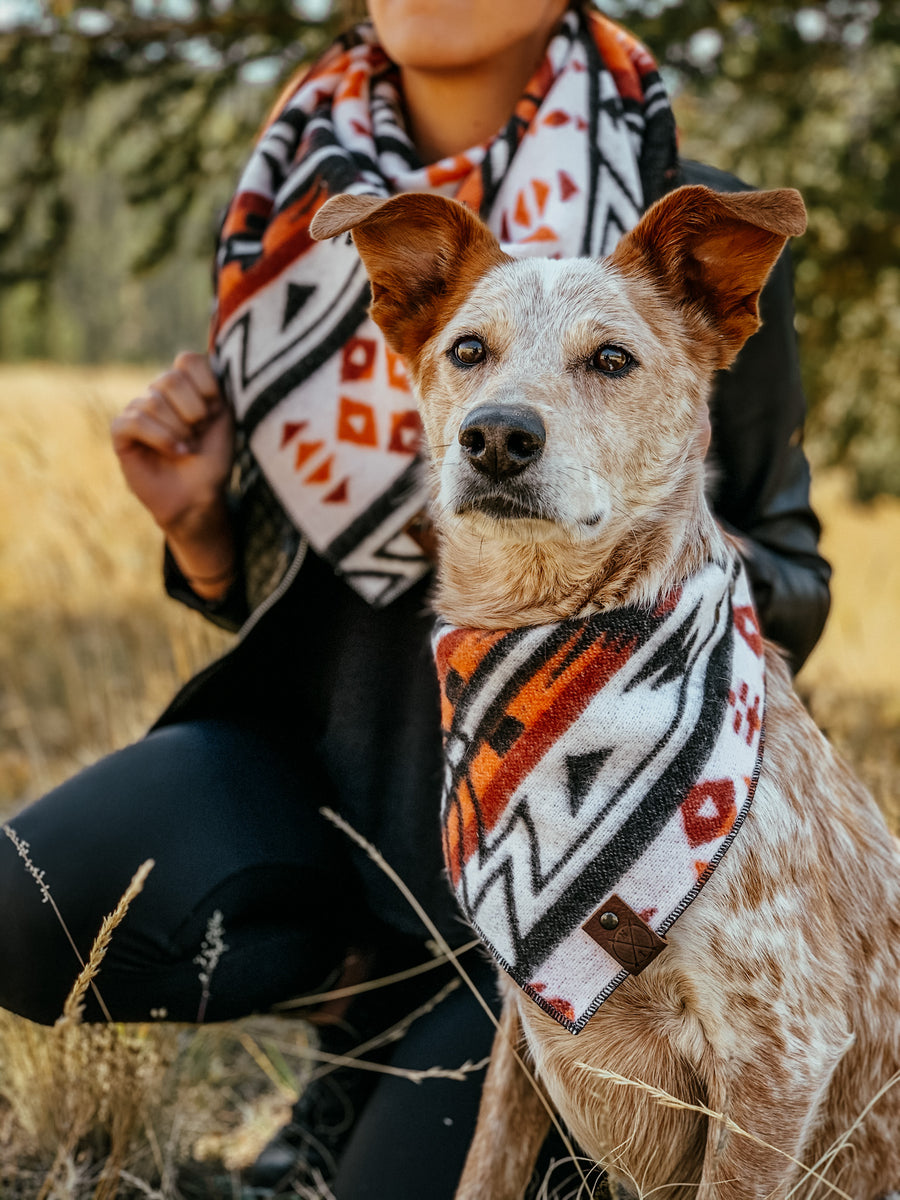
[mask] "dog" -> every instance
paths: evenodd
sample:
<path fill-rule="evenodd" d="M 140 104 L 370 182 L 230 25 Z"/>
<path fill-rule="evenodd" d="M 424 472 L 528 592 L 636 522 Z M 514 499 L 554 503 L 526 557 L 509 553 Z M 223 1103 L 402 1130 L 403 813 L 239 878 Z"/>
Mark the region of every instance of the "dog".
<path fill-rule="evenodd" d="M 652 905 L 638 911 L 629 874 L 581 908 L 540 970 L 558 972 L 552 986 L 534 973 L 535 955 L 520 972 L 504 950 L 505 918 L 473 922 L 501 963 L 502 1015 L 458 1200 L 513 1200 L 523 1194 L 554 1110 L 587 1156 L 606 1169 L 613 1196 L 661 1194 L 698 1200 L 840 1195 L 875 1200 L 900 1187 L 900 1087 L 889 1086 L 900 1069 L 900 855 L 874 803 L 816 728 L 796 696 L 781 652 L 762 638 L 741 588 L 740 545 L 715 524 L 704 494 L 710 386 L 757 328 L 759 292 L 787 240 L 805 229 L 803 201 L 793 189 L 723 194 L 692 185 L 659 199 L 606 260 L 512 260 L 478 218 L 457 202 L 427 194 L 334 197 L 317 212 L 311 232 L 318 239 L 351 233 L 372 285 L 371 315 L 409 367 L 430 453 L 439 554 L 437 658 L 443 682 L 445 744 L 465 741 L 448 776 L 443 835 L 451 875 L 480 915 L 515 867 L 479 880 L 502 817 L 514 833 L 509 807 L 488 819 L 478 771 L 513 771 L 495 741 L 535 738 L 539 721 L 508 707 L 487 733 L 460 724 L 460 706 L 474 713 L 483 692 L 458 700 L 491 658 L 520 667 L 535 646 L 546 689 L 593 654 L 585 630 L 600 629 L 607 718 L 624 729 L 624 742 L 567 755 L 570 789 L 528 773 L 555 753 L 542 742 L 513 780 L 519 826 L 539 824 L 544 799 L 566 831 L 577 804 L 595 805 L 591 775 L 608 773 L 621 794 L 662 745 L 690 744 L 703 722 L 677 735 L 667 696 L 716 713 L 716 748 L 736 730 L 724 805 L 707 789 L 692 815 L 713 825 L 691 836 L 686 807 L 700 785 L 661 774 L 650 791 L 688 795 L 672 813 L 672 847 L 655 824 L 642 847 L 653 886 L 672 888 L 686 853 L 698 858 L 694 883 L 662 921 Z M 740 658 L 754 688 L 764 689 L 764 717 L 736 694 L 728 666 Z M 604 844 L 559 895 L 564 909 L 610 848 Z M 533 877 L 553 855 L 529 830 Z M 643 714 L 663 729 L 650 754 Z M 572 729 L 600 699 L 579 698 Z M 570 965 L 580 1006 L 563 994 Z M 692 692 L 696 672 L 719 700 Z M 657 657 L 663 643 L 681 666 Z M 521 1069 L 520 1048 L 538 1086 Z M 625 928 L 630 946 L 612 945 Z"/>

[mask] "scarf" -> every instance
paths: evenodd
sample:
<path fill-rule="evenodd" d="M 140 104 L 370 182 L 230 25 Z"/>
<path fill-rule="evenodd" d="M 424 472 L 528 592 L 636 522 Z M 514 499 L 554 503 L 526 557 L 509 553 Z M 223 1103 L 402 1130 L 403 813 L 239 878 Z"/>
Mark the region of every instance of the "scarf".
<path fill-rule="evenodd" d="M 736 835 L 751 802 L 761 763 L 764 696 L 763 644 L 743 566 L 736 561 L 723 566 L 712 562 L 651 610 L 626 608 L 548 625 L 503 631 L 480 631 L 439 624 L 433 642 L 441 687 L 446 773 L 442 811 L 444 857 L 459 905 L 497 962 L 537 1004 L 573 1033 L 579 1032 L 604 1000 L 631 974 L 637 974 L 666 948 L 664 934 L 699 893 Z"/>
<path fill-rule="evenodd" d="M 382 334 L 366 315 L 370 294 L 365 273 L 349 238 L 315 244 L 307 232 L 314 213 L 332 194 L 347 192 L 386 196 L 403 191 L 431 191 L 454 196 L 482 215 L 510 255 L 604 256 L 674 178 L 676 158 L 673 118 L 655 63 L 633 37 L 595 12 L 569 11 L 507 126 L 491 142 L 426 167 L 422 165 L 404 128 L 397 71 L 364 25 L 339 42 L 285 93 L 249 160 L 223 224 L 217 254 L 217 298 L 211 333 L 212 361 L 237 418 L 247 468 L 257 464 L 295 526 L 350 584 L 373 606 L 387 604 L 431 568 L 420 516 L 429 498 L 419 459 L 420 423 L 403 360 L 388 348 Z"/>

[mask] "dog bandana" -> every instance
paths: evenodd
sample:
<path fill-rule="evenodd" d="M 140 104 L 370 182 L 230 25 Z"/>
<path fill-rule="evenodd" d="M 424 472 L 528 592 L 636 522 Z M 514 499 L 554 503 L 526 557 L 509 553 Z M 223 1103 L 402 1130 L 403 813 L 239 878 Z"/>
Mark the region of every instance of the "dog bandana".
<path fill-rule="evenodd" d="M 673 119 L 655 64 L 639 42 L 599 14 L 569 11 L 507 127 L 489 144 L 423 167 L 403 125 L 397 70 L 377 44 L 370 26 L 361 26 L 337 44 L 285 93 L 255 149 L 224 221 L 217 256 L 217 306 L 211 334 L 213 361 L 237 417 L 241 439 L 294 524 L 359 593 L 375 606 L 388 603 L 430 569 L 431 562 L 416 533 L 428 494 L 418 459 L 420 424 L 403 361 L 387 347 L 382 334 L 366 315 L 370 294 L 365 273 L 349 237 L 316 244 L 308 235 L 310 220 L 329 196 L 343 192 L 388 196 L 403 191 L 429 191 L 457 197 L 485 218 L 511 255 L 605 255 L 665 188 L 677 162 Z"/>
<path fill-rule="evenodd" d="M 665 950 L 664 934 L 700 891 L 725 853 L 749 808 L 761 764 L 764 687 L 763 645 L 744 569 L 737 561 L 724 566 L 711 563 L 652 609 L 625 608 L 542 626 L 485 632 L 439 624 L 433 641 L 441 689 L 446 771 L 442 815 L 445 862 L 461 908 L 498 963 L 539 1006 L 576 1034 L 615 988 Z"/>

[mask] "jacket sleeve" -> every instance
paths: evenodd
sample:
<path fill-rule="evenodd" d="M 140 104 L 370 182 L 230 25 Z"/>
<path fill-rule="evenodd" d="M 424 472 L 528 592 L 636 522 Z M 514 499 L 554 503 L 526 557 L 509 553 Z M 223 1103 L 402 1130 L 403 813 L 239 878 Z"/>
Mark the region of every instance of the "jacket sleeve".
<path fill-rule="evenodd" d="M 164 550 L 163 575 L 165 590 L 169 596 L 200 613 L 214 624 L 230 632 L 236 632 L 243 624 L 249 615 L 243 572 L 239 573 L 227 591 L 219 600 L 211 601 L 200 597 L 192 588 L 166 545 Z M 237 560 L 242 562 L 242 555 Z"/>
<path fill-rule="evenodd" d="M 820 526 L 809 500 L 810 473 L 802 442 L 806 409 L 794 325 L 793 282 L 789 250 L 784 251 L 762 292 L 760 303 L 761 329 L 749 339 L 731 368 L 718 374 L 710 402 L 712 431 L 709 496 L 713 508 L 722 525 L 740 538 L 764 633 L 787 651 L 793 671 L 798 670 L 820 637 L 830 606 L 830 567 L 818 550 Z M 739 178 L 703 164 L 681 159 L 679 183 L 702 184 L 719 192 L 750 190 Z"/>
<path fill-rule="evenodd" d="M 792 274 L 787 250 L 775 267 L 760 299 L 761 329 L 750 338 L 729 371 L 719 372 L 711 401 L 712 440 L 710 453 L 712 505 L 723 526 L 742 538 L 746 563 L 764 632 L 787 651 L 794 671 L 800 668 L 820 636 L 830 607 L 830 567 L 818 551 L 820 526 L 809 502 L 810 469 L 802 445 L 805 408 L 793 322 Z"/>
<path fill-rule="evenodd" d="M 236 554 L 237 573 L 234 580 L 222 597 L 214 601 L 204 599 L 195 592 L 173 556 L 167 543 L 164 548 L 163 567 L 163 579 L 165 590 L 170 597 L 198 612 L 214 624 L 230 632 L 237 632 L 249 616 L 249 609 L 244 568 L 245 557 L 242 548 L 244 538 L 239 503 L 236 493 L 232 492 L 227 498 L 237 541 Z"/>

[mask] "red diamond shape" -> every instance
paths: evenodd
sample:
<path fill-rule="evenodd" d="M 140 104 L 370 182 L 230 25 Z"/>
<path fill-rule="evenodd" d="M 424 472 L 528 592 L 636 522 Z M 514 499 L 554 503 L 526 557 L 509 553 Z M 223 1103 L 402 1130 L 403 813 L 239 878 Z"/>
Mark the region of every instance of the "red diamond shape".
<path fill-rule="evenodd" d="M 373 339 L 353 337 L 345 345 L 342 356 L 341 381 L 346 381 L 372 378 L 377 349 L 376 343 Z"/>
<path fill-rule="evenodd" d="M 396 412 L 391 414 L 391 435 L 388 450 L 396 452 L 410 454 L 417 453 L 419 446 L 422 432 L 420 419 L 417 410 L 410 410 L 402 412 Z"/>
<path fill-rule="evenodd" d="M 730 831 L 736 817 L 735 788 L 731 778 L 714 781 L 705 781 L 695 785 L 681 806 L 681 811 L 688 842 L 692 848 L 724 836 Z"/>
<path fill-rule="evenodd" d="M 340 397 L 337 436 L 339 440 L 367 446 L 377 446 L 377 435 L 374 411 L 370 405 L 358 402 L 346 397 Z"/>

